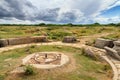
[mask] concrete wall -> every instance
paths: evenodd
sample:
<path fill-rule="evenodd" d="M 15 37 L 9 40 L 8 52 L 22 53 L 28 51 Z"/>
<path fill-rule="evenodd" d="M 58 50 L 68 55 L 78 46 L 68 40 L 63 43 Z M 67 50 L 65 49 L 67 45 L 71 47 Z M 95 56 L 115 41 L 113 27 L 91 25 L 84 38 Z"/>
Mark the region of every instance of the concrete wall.
<path fill-rule="evenodd" d="M 4 39 L 0 39 L 0 47 L 3 47 L 8 46 L 8 40 Z"/>
<path fill-rule="evenodd" d="M 47 42 L 47 40 L 48 42 L 47 37 L 43 36 L 34 36 L 36 37 L 31 37 L 31 39 L 34 43 L 41 42 Z"/>
<path fill-rule="evenodd" d="M 64 37 L 62 42 L 69 43 L 73 43 L 77 41 L 78 40 L 74 37 L 70 36 L 65 36 L 67 37 Z"/>
<path fill-rule="evenodd" d="M 120 55 L 120 41 L 114 41 L 114 45 L 113 49 L 116 50 L 119 55 Z"/>
<path fill-rule="evenodd" d="M 33 42 L 31 38 L 29 37 L 25 37 L 23 38 L 12 38 L 8 39 L 8 41 L 9 45 L 13 45 L 24 44 L 32 43 Z"/>
<path fill-rule="evenodd" d="M 117 51 L 112 48 L 106 47 L 103 48 L 106 50 L 107 54 L 119 60 L 120 60 L 120 56 Z"/>
<path fill-rule="evenodd" d="M 106 46 L 111 47 L 111 49 L 114 45 L 112 40 L 105 39 L 99 38 L 95 41 L 95 47 L 102 48 L 102 49 Z"/>
<path fill-rule="evenodd" d="M 28 37 L 14 38 L 4 39 L 0 39 L 0 47 L 4 47 L 10 45 L 14 45 L 25 44 L 34 43 L 43 42 L 47 42 L 48 41 L 46 36 L 36 36 L 34 37 Z"/>

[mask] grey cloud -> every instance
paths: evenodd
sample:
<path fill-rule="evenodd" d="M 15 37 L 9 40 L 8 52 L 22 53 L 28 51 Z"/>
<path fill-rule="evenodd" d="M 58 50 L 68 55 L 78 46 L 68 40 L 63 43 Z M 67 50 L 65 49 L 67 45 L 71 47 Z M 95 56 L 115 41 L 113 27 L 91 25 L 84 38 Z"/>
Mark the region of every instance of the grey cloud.
<path fill-rule="evenodd" d="M 34 18 L 38 20 L 51 21 L 56 21 L 56 19 L 58 15 L 59 8 L 54 8 L 56 9 L 48 9 L 39 11 L 36 17 Z"/>
<path fill-rule="evenodd" d="M 7 20 L 5 21 L 9 20 L 13 20 L 11 19 L 14 18 L 18 20 L 24 21 L 26 20 L 32 22 L 42 21 L 46 22 L 61 23 L 74 23 L 78 22 L 77 23 L 81 22 L 84 23 L 88 23 L 88 22 L 92 23 L 94 18 L 91 17 L 95 16 L 93 15 L 99 12 L 105 8 L 100 6 L 102 5 L 100 4 L 102 4 L 104 0 L 99 1 L 95 0 L 91 0 L 87 1 L 83 0 L 75 0 L 77 1 L 69 0 L 65 0 L 64 2 L 65 4 L 62 4 L 56 7 L 57 6 L 47 9 L 45 9 L 46 7 L 42 10 L 43 9 L 39 9 L 34 5 L 33 7 L 33 3 L 32 3 L 28 0 L 1 0 L 0 3 L 0 19 Z M 49 5 L 49 3 L 47 7 L 51 6 Z M 107 0 L 106 0 L 104 1 L 109 1 Z M 66 4 L 67 2 L 69 4 Z M 43 5 L 45 4 L 44 2 Z M 39 0 L 41 1 L 43 0 Z"/>
<path fill-rule="evenodd" d="M 70 22 L 68 23 L 73 22 L 77 19 L 75 18 L 77 18 L 75 14 L 73 13 L 75 12 L 65 12 L 67 13 L 64 13 L 63 12 L 62 17 L 60 21 L 61 22 L 65 23 L 66 22 Z"/>
<path fill-rule="evenodd" d="M 13 17 L 17 19 L 24 20 L 25 20 L 27 16 L 26 15 L 24 10 L 25 8 L 34 8 L 34 6 L 32 6 L 32 4 L 25 0 L 3 0 L 2 3 L 4 4 L 0 5 L 0 18 L 6 18 L 4 17 L 12 18 Z M 30 12 L 27 12 L 27 9 L 26 9 L 26 13 L 28 13 Z"/>
<path fill-rule="evenodd" d="M 64 22 L 62 23 L 67 22 L 73 22 L 76 18 L 76 14 L 75 16 L 74 12 L 69 12 L 63 13 L 61 17 L 63 17 L 58 21 L 57 19 L 59 15 L 60 8 L 56 8 L 50 9 L 40 10 L 33 6 L 32 3 L 28 2 L 30 1 L 24 0 L 20 0 L 22 1 L 16 0 L 3 0 L 3 4 L 1 5 L 0 6 L 0 19 L 5 19 L 9 20 L 9 18 L 15 18 L 21 20 L 27 20 L 34 21 L 38 20 L 39 22 L 39 20 L 43 21 L 56 22 Z"/>
<path fill-rule="evenodd" d="M 0 19 L 4 19 L 9 20 L 12 18 L 15 18 L 19 20 L 23 20 L 36 21 L 46 21 L 60 23 L 58 22 L 62 23 L 71 22 L 75 22 L 78 17 L 78 13 L 77 15 L 76 12 L 74 10 L 68 11 L 61 13 L 59 13 L 61 8 L 60 7 L 58 8 L 48 9 L 40 10 L 38 9 L 34 6 L 29 1 L 25 0 L 3 0 L 1 1 L 2 5 L 0 5 Z"/>

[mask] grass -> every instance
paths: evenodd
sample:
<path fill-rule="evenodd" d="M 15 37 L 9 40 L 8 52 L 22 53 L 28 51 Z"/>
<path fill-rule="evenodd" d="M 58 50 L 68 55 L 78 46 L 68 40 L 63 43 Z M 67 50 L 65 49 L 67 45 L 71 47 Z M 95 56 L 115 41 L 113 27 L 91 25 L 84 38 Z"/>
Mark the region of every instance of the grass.
<path fill-rule="evenodd" d="M 112 74 L 110 73 L 112 72 L 110 67 L 108 64 L 95 61 L 89 57 L 82 55 L 83 51 L 82 49 L 70 47 L 62 46 L 38 46 L 32 45 L 32 46 L 24 48 L 12 50 L 1 53 L 0 54 L 0 80 L 13 80 L 14 77 L 14 80 L 111 80 L 111 78 L 110 78 Z M 49 39 L 56 40 L 63 40 L 61 39 L 65 36 L 75 36 L 79 39 L 81 39 L 82 36 L 88 36 L 101 33 L 105 34 L 106 33 L 114 33 L 107 36 L 106 36 L 102 38 L 113 39 L 120 38 L 120 28 L 118 27 L 98 27 L 100 26 L 94 27 L 73 27 L 75 26 L 69 27 L 66 26 L 62 27 L 58 27 L 60 26 L 54 27 L 48 27 L 30 26 L 0 26 L 0 39 L 3 38 L 23 37 L 26 36 L 34 36 L 47 35 Z M 74 65 L 76 68 L 72 70 L 68 65 L 67 67 L 67 65 L 62 68 L 55 69 L 49 70 L 33 69 L 35 73 L 36 74 L 28 76 L 22 75 L 20 75 L 16 76 L 8 74 L 11 71 L 17 67 L 20 66 L 22 62 L 21 62 L 24 57 L 32 53 L 38 52 L 42 52 L 43 51 L 59 51 L 64 53 L 67 55 L 72 57 L 75 61 L 75 65 Z M 89 41 L 85 44 L 92 46 L 94 42 L 95 41 L 91 39 L 91 41 Z M 71 69 L 71 71 L 66 71 L 66 70 L 70 69 Z"/>
<path fill-rule="evenodd" d="M 31 26 L 0 26 L 0 38 L 11 38 L 16 37 L 31 36 L 37 36 L 44 35 L 48 35 L 49 39 L 57 40 L 61 40 L 64 36 L 76 36 L 77 38 L 81 38 L 81 36 L 87 36 L 100 33 L 105 33 L 110 32 L 108 33 L 115 32 L 117 31 L 118 33 L 120 29 L 118 28 L 120 27 L 102 27 L 96 26 L 98 27 L 73 27 L 75 26 L 71 27 L 66 27 L 68 26 L 62 27 L 58 27 L 60 26 L 54 27 L 47 27 Z"/>
<path fill-rule="evenodd" d="M 109 76 L 107 76 L 108 72 L 112 70 L 111 69 L 110 67 L 105 70 L 104 69 L 107 64 L 92 60 L 92 59 L 81 54 L 83 53 L 82 49 L 70 47 L 62 46 L 38 46 L 32 45 L 32 46 L 24 48 L 18 49 L 13 50 L 1 53 L 0 54 L 0 79 L 6 79 L 13 80 L 14 77 L 14 80 L 111 80 Z M 20 65 L 23 58 L 31 53 L 37 52 L 41 52 L 45 51 L 59 51 L 64 53 L 69 56 L 71 56 L 74 60 L 75 58 L 75 66 L 76 68 L 70 71 L 65 71 L 70 68 L 67 65 L 62 68 L 48 70 L 34 69 L 35 74 L 30 76 L 24 76 L 26 75 L 19 76 L 9 75 L 8 73 Z M 10 61 L 6 61 L 4 60 L 8 59 L 11 58 L 11 60 Z M 30 53 L 27 53 L 28 50 Z M 11 65 L 8 65 L 9 64 Z"/>
<path fill-rule="evenodd" d="M 115 40 L 120 38 L 120 32 L 116 32 L 107 36 L 101 37 L 105 39 Z"/>

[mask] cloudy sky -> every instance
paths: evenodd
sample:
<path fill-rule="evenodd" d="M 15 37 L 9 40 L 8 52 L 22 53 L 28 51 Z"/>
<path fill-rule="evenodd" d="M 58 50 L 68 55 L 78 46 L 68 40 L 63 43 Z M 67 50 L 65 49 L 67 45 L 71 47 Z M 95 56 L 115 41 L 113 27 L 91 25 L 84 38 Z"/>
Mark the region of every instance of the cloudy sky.
<path fill-rule="evenodd" d="M 5 23 L 10 24 L 8 23 L 17 24 L 22 24 L 20 23 L 27 24 L 44 23 L 67 23 L 82 24 L 86 24 L 98 22 L 103 24 L 106 23 L 116 23 L 120 22 L 120 0 L 0 0 L 0 23 L 5 24 Z"/>

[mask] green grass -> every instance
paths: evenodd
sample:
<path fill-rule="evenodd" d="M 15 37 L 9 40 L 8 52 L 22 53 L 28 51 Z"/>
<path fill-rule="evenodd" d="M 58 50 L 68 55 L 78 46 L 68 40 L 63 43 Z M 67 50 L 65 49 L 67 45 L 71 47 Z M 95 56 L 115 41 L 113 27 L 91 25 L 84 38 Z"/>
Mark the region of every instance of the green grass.
<path fill-rule="evenodd" d="M 76 65 L 76 69 L 69 72 L 61 72 L 60 68 L 59 70 L 55 69 L 49 71 L 45 70 L 34 69 L 35 74 L 30 76 L 18 76 L 14 77 L 14 79 L 21 80 L 42 80 L 44 77 L 44 80 L 99 80 L 108 79 L 109 77 L 107 76 L 107 72 L 112 70 L 110 69 L 112 68 L 108 68 L 106 71 L 104 70 L 105 64 L 97 61 L 95 61 L 92 59 L 83 55 L 82 54 L 82 49 L 70 47 L 62 46 L 38 46 L 32 45 L 32 46 L 20 49 L 11 50 L 6 52 L 0 53 L 0 79 L 4 78 L 8 78 L 8 80 L 10 76 L 11 76 L 12 80 L 13 79 L 12 75 L 8 75 L 5 74 L 7 74 L 12 70 L 19 66 L 21 63 L 21 61 L 23 58 L 31 53 L 38 52 L 49 51 L 59 51 L 65 53 L 66 55 L 70 55 L 74 58 L 76 62 L 75 67 Z M 6 59 L 10 59 L 8 58 L 12 58 L 13 59 L 9 61 L 5 61 Z M 60 69 L 60 74 L 58 74 L 58 72 Z M 30 53 L 27 53 L 26 50 L 30 52 Z M 8 65 L 9 63 L 11 64 L 10 66 Z M 6 75 L 5 76 L 6 77 L 2 76 L 2 75 Z"/>
<path fill-rule="evenodd" d="M 113 34 L 111 34 L 107 36 L 102 37 L 102 38 L 107 39 L 115 40 L 120 38 L 120 32 L 116 32 Z"/>
<path fill-rule="evenodd" d="M 76 36 L 77 38 L 81 38 L 81 36 L 87 36 L 100 33 L 103 33 L 110 32 L 108 33 L 113 32 L 117 32 L 115 31 L 119 32 L 119 27 L 98 27 L 100 26 L 94 27 L 73 27 L 75 26 L 71 27 L 66 27 L 68 26 L 62 27 L 58 27 L 60 26 L 54 27 L 47 27 L 31 26 L 0 26 L 0 38 L 10 38 L 17 37 L 32 36 L 37 36 L 44 35 L 48 35 L 48 38 L 51 39 L 56 40 L 60 40 L 65 36 Z"/>

